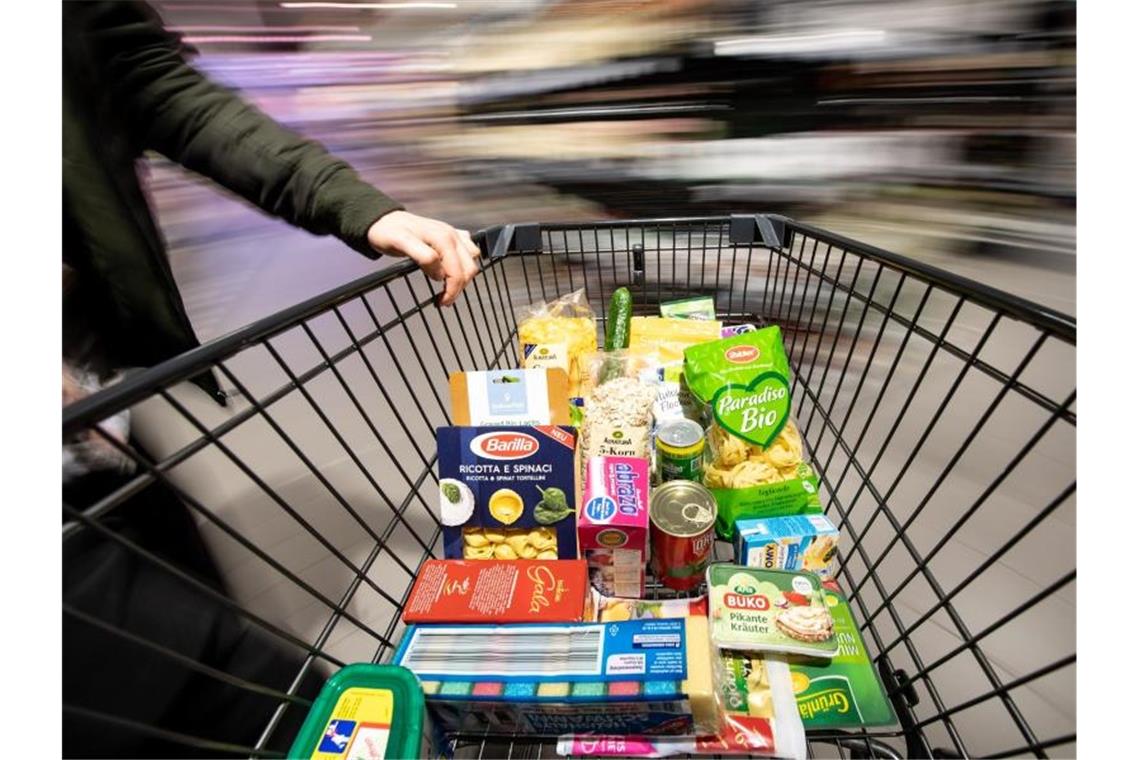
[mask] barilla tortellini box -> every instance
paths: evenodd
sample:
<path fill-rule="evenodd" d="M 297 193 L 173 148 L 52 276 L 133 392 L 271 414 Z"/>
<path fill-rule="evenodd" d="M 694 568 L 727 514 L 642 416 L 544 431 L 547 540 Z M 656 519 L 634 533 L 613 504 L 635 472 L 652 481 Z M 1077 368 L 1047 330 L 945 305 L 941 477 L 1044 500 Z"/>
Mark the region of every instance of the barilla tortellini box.
<path fill-rule="evenodd" d="M 576 430 L 568 426 L 489 426 L 467 427 L 452 426 L 437 428 L 437 446 L 440 481 L 440 506 L 446 559 L 578 559 L 575 516 L 575 468 Z"/>
<path fill-rule="evenodd" d="M 824 515 L 792 515 L 792 516 L 757 519 L 744 519 L 736 521 L 736 557 L 739 564 L 769 570 L 803 570 L 815 573 L 825 580 L 834 576 L 834 558 L 838 549 L 839 532 Z"/>
<path fill-rule="evenodd" d="M 582 507 L 578 519 L 579 546 L 588 564 L 592 585 L 606 595 L 622 597 L 640 597 L 644 595 L 645 567 L 648 560 L 649 521 L 648 516 L 649 488 L 649 469 L 647 460 L 637 457 L 595 456 L 587 461 Z"/>

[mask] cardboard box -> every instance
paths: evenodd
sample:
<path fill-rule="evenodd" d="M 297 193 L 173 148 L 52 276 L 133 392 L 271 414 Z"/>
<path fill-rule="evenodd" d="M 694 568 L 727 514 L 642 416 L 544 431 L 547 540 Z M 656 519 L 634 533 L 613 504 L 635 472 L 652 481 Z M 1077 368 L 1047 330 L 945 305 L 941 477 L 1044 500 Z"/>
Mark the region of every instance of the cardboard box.
<path fill-rule="evenodd" d="M 587 563 L 582 560 L 527 561 L 477 560 L 426 560 L 420 567 L 403 612 L 404 623 L 450 623 L 581 622 L 593 614 L 592 600 L 588 596 Z"/>
<path fill-rule="evenodd" d="M 587 560 L 592 584 L 604 595 L 636 598 L 644 595 L 646 566 L 649 549 L 649 469 L 647 461 L 642 458 L 597 456 L 587 462 L 582 504 L 578 517 L 578 538 L 583 557 Z"/>
<path fill-rule="evenodd" d="M 440 503 L 445 559 L 577 559 L 575 455 L 578 435 L 573 427 L 555 426 L 458 427 L 439 427 L 436 434 L 440 481 Z"/>
<path fill-rule="evenodd" d="M 769 570 L 810 571 L 825 579 L 830 579 L 834 573 L 834 557 L 838 548 L 839 532 L 824 515 L 794 515 L 793 516 L 736 520 L 735 543 L 736 562 L 741 565 Z"/>
<path fill-rule="evenodd" d="M 413 671 L 419 678 L 435 727 L 444 733 L 519 734 L 554 737 L 567 733 L 689 734 L 715 731 L 719 723 L 711 671 L 707 618 L 691 617 L 684 619 L 646 619 L 602 624 L 410 625 L 392 661 Z"/>

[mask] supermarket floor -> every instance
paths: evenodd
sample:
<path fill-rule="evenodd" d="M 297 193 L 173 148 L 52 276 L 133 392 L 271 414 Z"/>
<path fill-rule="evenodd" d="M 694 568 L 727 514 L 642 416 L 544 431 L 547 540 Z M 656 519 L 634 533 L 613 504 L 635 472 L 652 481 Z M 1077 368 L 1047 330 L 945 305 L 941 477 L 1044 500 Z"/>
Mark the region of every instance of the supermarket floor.
<path fill-rule="evenodd" d="M 222 440 L 263 478 L 270 491 L 253 483 L 231 459 L 212 449 L 176 468 L 180 484 L 320 592 L 336 600 L 351 586 L 355 567 L 370 563 L 376 541 L 337 502 L 348 502 L 377 531 L 403 499 L 408 506 L 348 607 L 359 624 L 342 618 L 328 631 L 329 608 L 209 525 L 205 532 L 240 602 L 305 639 L 315 641 L 345 661 L 384 656 L 399 633 L 394 607 L 434 535 L 432 485 L 414 477 L 431 459 L 430 440 L 406 432 L 418 417 L 428 428 L 445 420 L 445 359 L 430 360 L 423 373 L 410 364 L 414 344 L 439 328 L 432 308 L 403 335 L 369 366 L 345 361 L 343 383 L 325 374 L 273 405 L 272 421 L 299 443 L 309 462 L 300 460 L 265 422 L 245 423 Z M 892 653 L 894 666 L 917 670 L 916 650 L 927 663 L 947 655 L 920 693 L 919 716 L 931 716 L 934 704 L 957 705 L 1075 652 L 1075 583 L 1067 583 L 1009 623 L 1003 616 L 1075 567 L 1075 496 L 1064 500 L 1018 546 L 971 578 L 1001 544 L 1027 523 L 1074 477 L 1074 428 L 1052 428 L 995 495 L 983 491 L 1041 421 L 1040 409 L 1007 403 L 962 454 L 952 476 L 927 495 L 952 452 L 970 429 L 969 415 L 946 415 L 895 490 L 886 491 L 897 520 L 915 516 L 906 531 L 922 566 L 900 549 L 891 529 L 838 457 L 830 468 L 833 490 L 852 526 L 867 529 L 861 543 L 867 554 L 850 560 L 857 577 L 872 562 L 883 586 L 863 589 L 869 609 L 897 589 L 890 616 L 878 613 L 876 628 L 886 642 L 899 641 Z M 197 332 L 206 341 L 364 274 L 376 267 L 331 239 L 318 239 L 267 219 L 206 186 L 169 177 L 155 199 L 172 251 L 173 267 Z M 991 259 L 966 256 L 921 234 L 923 224 L 876 224 L 868 210 L 851 208 L 810 221 L 1070 313 L 1074 312 L 1074 257 L 1035 260 L 1030 252 Z M 1075 665 L 955 713 L 953 724 L 972 754 L 985 754 L 1025 743 L 1016 726 L 1020 718 L 1039 739 L 1075 732 Z M 874 482 L 901 471 L 908 448 L 945 393 L 956 366 L 934 364 L 892 446 L 881 445 L 887 430 L 869 422 L 856 458 L 865 463 L 884 447 Z M 885 372 L 892 355 L 880 349 L 869 367 L 867 389 L 887 384 L 881 417 L 921 370 L 921 358 L 905 349 L 904 330 L 884 324 L 879 346 L 895 345 L 901 357 L 893 382 Z M 169 452 L 195 434 L 157 401 L 135 417 L 149 447 Z M 229 364 L 254 396 L 266 393 L 287 380 L 282 364 L 253 349 Z M 1048 346 L 1028 372 L 1051 388 L 1075 388 L 1072 352 Z M 589 219 L 597 210 L 552 199 L 535 187 L 528 207 L 520 208 L 514 219 Z M 249 404 L 239 397 L 222 411 L 188 387 L 175 395 L 212 427 Z M 276 342 L 282 357 L 296 371 L 319 360 L 312 341 L 294 331 Z M 1011 368 L 1025 352 L 1022 335 L 997 335 L 982 355 L 998 367 Z M 835 441 L 819 433 L 820 416 L 801 420 L 821 462 L 833 462 Z M 986 405 L 996 392 L 990 384 L 967 382 L 961 391 L 965 407 Z M 950 333 L 965 347 L 982 332 L 980 318 L 965 316 Z M 316 334 L 330 353 L 349 344 L 335 324 L 317 324 Z M 957 620 L 939 606 L 928 573 L 947 591 L 967 579 L 952 601 Z M 963 639 L 986 632 L 981 645 L 992 668 L 984 668 Z M 929 727 L 931 746 L 953 746 L 942 722 Z M 830 417 L 847 420 L 856 399 L 831 402 Z M 404 306 L 405 295 L 389 296 L 391 307 L 376 315 L 382 323 Z M 280 500 L 296 507 L 315 534 L 280 510 Z M 985 502 L 963 525 L 953 524 L 975 497 Z M 471 208 L 467 225 L 492 224 Z M 368 379 L 375 368 L 386 394 Z M 526 301 L 525 292 L 511 291 L 511 302 Z M 366 317 L 345 310 L 350 325 Z M 511 195 L 527 197 L 527 188 L 514 187 Z M 854 309 L 843 327 L 853 328 Z M 178 210 L 194 207 L 192 219 Z"/>

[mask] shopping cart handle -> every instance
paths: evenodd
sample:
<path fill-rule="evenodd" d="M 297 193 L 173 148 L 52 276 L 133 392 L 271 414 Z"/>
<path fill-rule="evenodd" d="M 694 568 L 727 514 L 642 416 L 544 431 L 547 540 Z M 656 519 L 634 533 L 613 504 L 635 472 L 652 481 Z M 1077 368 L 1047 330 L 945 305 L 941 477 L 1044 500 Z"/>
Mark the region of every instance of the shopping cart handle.
<path fill-rule="evenodd" d="M 777 216 L 753 214 L 749 215 L 741 214 L 730 215 L 729 237 L 732 244 L 749 244 L 760 243 L 765 247 L 775 250 L 781 250 L 784 244 L 785 218 Z"/>
<path fill-rule="evenodd" d="M 482 254 L 491 260 L 502 258 L 510 251 L 542 251 L 540 225 L 533 223 L 526 224 L 511 224 L 499 225 L 481 230 L 475 234 L 474 239 L 480 246 Z"/>

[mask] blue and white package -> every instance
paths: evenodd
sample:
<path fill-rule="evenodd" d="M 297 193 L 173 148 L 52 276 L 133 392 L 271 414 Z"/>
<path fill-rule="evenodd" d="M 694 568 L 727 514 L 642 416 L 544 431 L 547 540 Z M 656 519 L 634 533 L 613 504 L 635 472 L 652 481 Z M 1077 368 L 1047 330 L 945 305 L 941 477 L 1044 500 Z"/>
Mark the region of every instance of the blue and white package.
<path fill-rule="evenodd" d="M 642 619 L 607 623 L 579 623 L 471 624 L 457 625 L 423 624 L 410 627 L 392 661 L 412 670 L 423 681 L 463 683 L 604 684 L 618 682 L 669 682 L 674 694 L 681 694 L 679 683 L 688 677 L 686 654 L 686 621 L 682 619 Z M 583 695 L 553 693 L 536 696 L 572 700 Z M 615 696 L 633 698 L 642 693 L 632 689 Z M 668 690 L 659 688 L 656 697 Z"/>
<path fill-rule="evenodd" d="M 834 577 L 833 559 L 838 549 L 839 531 L 824 515 L 816 514 L 753 519 L 738 519 L 735 524 L 735 552 L 737 564 L 769 570 L 806 571 L 813 572 L 825 580 Z"/>
<path fill-rule="evenodd" d="M 420 681 L 434 724 L 445 732 L 474 731 L 485 735 L 522 733 L 539 736 L 555 736 L 565 733 L 659 734 L 664 735 L 717 733 L 719 717 L 710 667 L 711 652 L 707 619 L 703 615 L 674 619 L 643 619 L 604 623 L 479 625 L 415 625 L 408 628 L 392 660 L 414 672 Z"/>
<path fill-rule="evenodd" d="M 440 483 L 440 499 L 445 559 L 578 559 L 574 505 L 577 501 L 575 473 L 576 429 L 569 426 L 495 426 L 467 427 L 452 426 L 437 428 L 437 446 Z"/>

